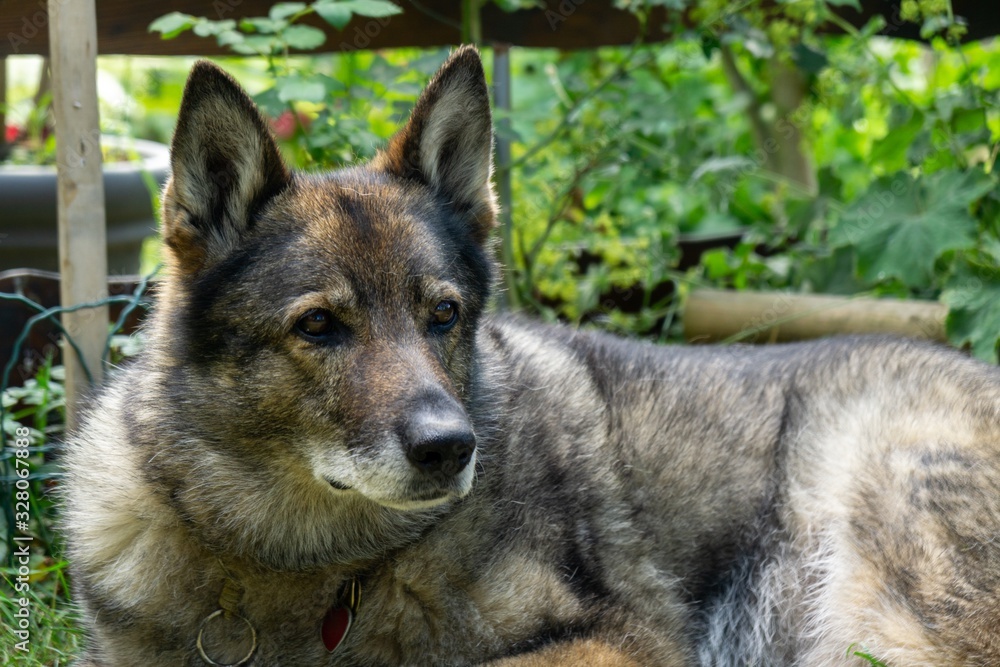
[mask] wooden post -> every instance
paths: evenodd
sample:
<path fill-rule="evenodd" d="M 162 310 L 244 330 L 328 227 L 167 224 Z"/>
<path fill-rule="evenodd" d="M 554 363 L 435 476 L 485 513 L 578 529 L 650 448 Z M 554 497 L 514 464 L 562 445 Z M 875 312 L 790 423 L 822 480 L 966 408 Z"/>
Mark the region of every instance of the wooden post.
<path fill-rule="evenodd" d="M 61 283 L 61 303 L 64 307 L 104 299 L 107 295 L 107 263 L 104 198 L 96 84 L 96 58 L 97 54 L 95 0 L 50 0 L 48 4 L 51 69 L 58 177 L 58 224 Z M 66 369 L 67 428 L 71 430 L 77 425 L 80 397 L 90 378 L 99 383 L 102 373 L 102 360 L 108 329 L 108 310 L 106 306 L 62 314 L 63 325 L 82 351 L 82 360 L 64 340 L 63 357 Z"/>
<path fill-rule="evenodd" d="M 514 255 L 512 217 L 512 189 L 510 123 L 510 115 L 512 107 L 511 92 L 510 47 L 506 44 L 493 44 L 494 107 L 503 114 L 497 123 L 498 132 L 495 142 L 495 149 L 497 166 L 496 181 L 500 206 L 500 220 L 502 236 L 501 259 L 505 288 L 501 295 L 501 304 L 504 308 L 516 309 L 518 305 L 518 296 L 514 279 Z"/>

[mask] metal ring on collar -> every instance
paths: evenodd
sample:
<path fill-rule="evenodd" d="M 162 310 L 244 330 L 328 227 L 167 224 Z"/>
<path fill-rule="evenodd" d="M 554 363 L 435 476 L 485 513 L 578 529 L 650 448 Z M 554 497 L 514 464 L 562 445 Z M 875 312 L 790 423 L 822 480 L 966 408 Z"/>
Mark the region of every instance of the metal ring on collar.
<path fill-rule="evenodd" d="M 205 618 L 202 622 L 199 631 L 196 644 L 200 657 L 209 665 L 216 667 L 239 667 L 247 663 L 255 652 L 257 643 L 256 632 L 252 624 L 244 617 L 237 615 L 234 616 L 245 623 L 251 634 L 251 647 L 247 654 L 237 662 L 229 664 L 225 664 L 216 662 L 209 657 L 205 651 L 202 642 L 203 634 L 208 624 L 214 619 L 225 613 L 223 609 L 218 609 Z"/>

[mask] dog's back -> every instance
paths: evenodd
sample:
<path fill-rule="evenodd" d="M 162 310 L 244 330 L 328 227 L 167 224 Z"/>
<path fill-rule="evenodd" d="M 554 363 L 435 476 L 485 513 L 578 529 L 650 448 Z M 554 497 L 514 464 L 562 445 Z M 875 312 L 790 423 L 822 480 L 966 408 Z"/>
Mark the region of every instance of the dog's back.
<path fill-rule="evenodd" d="M 1000 660 L 995 642 L 1000 574 L 992 533 L 1000 522 L 1000 372 L 956 353 L 920 343 L 888 339 L 858 338 L 763 348 L 661 348 L 599 335 L 499 324 L 526 389 L 508 428 L 519 445 L 514 469 L 525 473 L 528 488 L 571 489 L 573 496 L 554 501 L 541 516 L 559 516 L 557 526 L 588 526 L 572 548 L 597 551 L 598 580 L 652 617 L 670 595 L 692 612 L 687 620 L 702 664 L 829 664 L 844 661 L 849 645 L 863 646 L 895 664 L 994 664 Z M 669 595 L 632 579 L 641 562 L 679 579 Z M 635 534 L 648 550 L 639 555 L 620 534 Z M 595 578 L 582 564 L 575 576 Z"/>

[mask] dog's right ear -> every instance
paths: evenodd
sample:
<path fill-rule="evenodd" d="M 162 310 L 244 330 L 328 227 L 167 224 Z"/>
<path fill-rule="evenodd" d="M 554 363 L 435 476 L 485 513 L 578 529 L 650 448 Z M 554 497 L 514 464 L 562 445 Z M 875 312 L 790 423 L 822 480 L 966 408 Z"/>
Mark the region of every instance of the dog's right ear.
<path fill-rule="evenodd" d="M 250 229 L 253 214 L 268 200 L 289 185 L 290 176 L 264 120 L 248 94 L 222 69 L 207 61 L 200 61 L 193 68 L 186 84 L 171 149 L 172 174 L 163 198 L 163 236 L 182 273 L 192 274 L 214 263 L 233 250 Z"/>
<path fill-rule="evenodd" d="M 497 205 L 491 182 L 493 137 L 488 88 L 479 54 L 474 47 L 464 46 L 456 50 L 442 66 L 417 101 L 409 121 L 390 141 L 387 150 L 376 157 L 374 164 L 393 175 L 429 186 L 455 209 L 466 216 L 474 239 L 483 243 L 496 223 Z"/>

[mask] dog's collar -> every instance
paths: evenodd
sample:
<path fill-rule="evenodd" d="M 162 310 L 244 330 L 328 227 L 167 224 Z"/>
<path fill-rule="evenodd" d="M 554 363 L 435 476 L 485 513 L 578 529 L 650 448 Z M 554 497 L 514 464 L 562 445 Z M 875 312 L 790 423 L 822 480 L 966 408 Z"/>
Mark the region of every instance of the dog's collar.
<path fill-rule="evenodd" d="M 201 623 L 196 641 L 196 645 L 199 655 L 206 664 L 213 667 L 241 667 L 251 659 L 257 648 L 257 636 L 256 629 L 250 621 L 237 612 L 244 593 L 242 586 L 227 571 L 219 601 L 219 608 L 208 615 Z M 328 651 L 332 653 L 340 647 L 348 635 L 361 604 L 361 586 L 359 577 L 354 577 L 344 583 L 339 592 L 336 602 L 328 611 L 321 626 L 321 638 Z M 222 620 L 235 621 L 243 626 L 245 633 L 245 640 L 248 650 L 241 659 L 233 663 L 223 663 L 213 660 L 205 649 L 203 641 L 206 630 L 211 624 Z"/>
<path fill-rule="evenodd" d="M 336 651 L 347 637 L 359 608 L 361 600 L 361 587 L 359 578 L 355 577 L 345 583 L 341 590 L 336 604 L 329 610 L 324 619 L 321 629 L 321 636 L 325 646 L 330 653 Z"/>
<path fill-rule="evenodd" d="M 245 590 L 227 570 L 227 574 L 218 602 L 219 608 L 207 616 L 201 623 L 197 637 L 196 646 L 199 654 L 205 664 L 215 667 L 239 667 L 247 663 L 251 659 L 257 648 L 257 637 L 256 630 L 250 621 L 237 612 Z M 243 626 L 245 641 L 248 649 L 244 656 L 236 662 L 230 663 L 217 662 L 210 657 L 203 643 L 205 632 L 212 624 L 227 621 L 236 621 Z"/>

